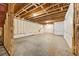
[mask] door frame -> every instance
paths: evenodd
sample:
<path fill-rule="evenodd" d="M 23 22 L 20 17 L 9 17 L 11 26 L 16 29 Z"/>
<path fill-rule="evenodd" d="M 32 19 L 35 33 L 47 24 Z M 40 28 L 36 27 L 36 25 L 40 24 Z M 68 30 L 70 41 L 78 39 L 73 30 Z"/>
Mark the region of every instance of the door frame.
<path fill-rule="evenodd" d="M 14 53 L 14 46 L 13 33 L 13 25 L 14 13 L 14 3 L 8 3 L 8 10 L 6 14 L 6 17 L 4 27 L 4 37 L 3 35 L 4 39 L 4 46 L 7 51 L 9 55 L 13 55 Z"/>

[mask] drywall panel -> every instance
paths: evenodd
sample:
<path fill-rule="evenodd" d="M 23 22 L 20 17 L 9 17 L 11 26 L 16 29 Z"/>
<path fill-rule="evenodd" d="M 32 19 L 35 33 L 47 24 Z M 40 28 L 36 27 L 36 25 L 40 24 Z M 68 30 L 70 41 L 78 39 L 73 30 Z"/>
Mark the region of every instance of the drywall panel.
<path fill-rule="evenodd" d="M 45 24 L 47 25 L 43 25 L 42 30 L 46 33 L 53 33 L 53 24 Z"/>
<path fill-rule="evenodd" d="M 54 28 L 54 34 L 59 35 L 64 35 L 64 21 L 60 21 L 62 22 L 55 22 L 53 26 Z"/>
<path fill-rule="evenodd" d="M 14 21 L 14 38 L 18 38 L 30 35 L 42 33 L 41 28 L 42 30 L 42 25 L 28 21 L 23 19 L 17 18 L 15 18 Z"/>
<path fill-rule="evenodd" d="M 69 8 L 65 17 L 64 26 L 64 37 L 68 44 L 71 49 L 72 47 L 72 43 L 73 31 L 73 4 L 70 4 Z"/>

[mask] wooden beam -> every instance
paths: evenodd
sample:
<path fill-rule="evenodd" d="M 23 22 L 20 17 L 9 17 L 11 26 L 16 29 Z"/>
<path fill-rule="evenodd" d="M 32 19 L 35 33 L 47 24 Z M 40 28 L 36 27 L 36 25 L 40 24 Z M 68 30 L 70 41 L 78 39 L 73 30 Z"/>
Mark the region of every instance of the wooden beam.
<path fill-rule="evenodd" d="M 44 24 L 42 23 L 47 23 L 46 21 L 48 21 L 48 23 L 60 22 L 60 21 L 64 21 L 64 16 L 60 16 L 62 17 L 58 17 L 50 19 L 40 19 L 34 20 L 36 19 L 28 20 L 34 22 L 40 23 Z"/>
<path fill-rule="evenodd" d="M 32 19 L 33 18 L 37 18 L 45 16 L 52 14 L 59 13 L 60 12 L 64 12 L 65 11 L 66 13 L 67 9 L 63 9 L 69 6 L 62 6 L 64 7 L 59 8 L 61 7 L 51 10 L 47 11 L 48 13 L 46 14 L 36 16 L 32 16 Z M 31 17 L 28 17 L 28 19 L 31 18 Z M 25 16 L 24 18 L 26 18 Z M 49 13 L 49 12 L 50 12 L 51 13 Z"/>
<path fill-rule="evenodd" d="M 64 17 L 66 13 L 67 12 L 60 12 L 60 13 L 47 15 L 47 16 L 40 17 L 42 20 L 42 18 L 45 19 L 43 18 L 48 19 L 50 16 L 50 18 L 54 18 L 63 16 Z M 35 19 L 36 20 L 40 18 L 31 18 L 28 20 Z"/>
<path fill-rule="evenodd" d="M 39 7 L 38 7 L 30 11 L 28 11 L 32 13 L 31 11 L 33 11 L 39 8 L 42 6 L 46 5 L 46 3 L 41 4 Z M 46 11 L 47 10 L 55 5 L 51 5 L 51 6 L 46 8 L 45 6 L 45 8 L 43 7 Z M 26 15 L 26 13 L 21 15 L 19 16 L 22 17 L 22 16 L 25 17 L 23 15 L 27 16 Z M 39 12 L 43 9 L 41 8 L 41 10 Z M 57 3 L 56 5 L 58 5 Z"/>
<path fill-rule="evenodd" d="M 74 31 L 73 29 L 74 34 L 73 37 L 74 35 L 73 39 L 74 37 L 73 42 L 73 50 L 74 54 L 78 56 L 79 54 L 79 16 L 78 18 L 79 14 L 79 4 L 77 3 L 75 3 L 74 6 L 74 22 L 73 20 L 74 24 L 73 23 L 74 27 Z"/>
<path fill-rule="evenodd" d="M 20 17 L 27 14 L 27 13 L 31 12 L 40 7 L 40 6 L 37 7 L 31 10 L 26 13 L 25 13 L 20 16 L 19 14 L 21 13 L 18 14 Z M 34 5 L 31 5 L 26 8 L 25 9 L 27 12 L 27 9 L 31 7 L 32 6 Z M 42 5 L 43 5 L 43 4 L 42 3 Z M 23 10 L 22 9 L 22 11 L 23 11 Z M 16 16 L 16 15 L 15 14 L 15 16 Z"/>
<path fill-rule="evenodd" d="M 15 12 L 15 16 L 17 16 L 23 12 L 27 10 L 26 9 L 30 8 L 30 7 L 33 5 L 29 4 L 25 6 L 16 13 Z M 28 6 L 29 6 L 29 7 L 28 8 Z"/>
<path fill-rule="evenodd" d="M 50 20 L 48 21 L 50 22 L 42 21 L 36 23 L 45 24 L 51 24 L 55 22 L 65 21 L 62 19 L 64 18 L 57 20 Z"/>

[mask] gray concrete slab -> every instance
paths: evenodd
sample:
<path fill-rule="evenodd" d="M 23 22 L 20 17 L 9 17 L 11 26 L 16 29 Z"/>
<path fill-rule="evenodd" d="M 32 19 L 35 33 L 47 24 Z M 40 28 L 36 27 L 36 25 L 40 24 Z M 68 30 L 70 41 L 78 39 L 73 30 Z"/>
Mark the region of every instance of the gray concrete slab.
<path fill-rule="evenodd" d="M 41 34 L 32 36 L 28 36 L 21 38 L 15 39 L 15 51 L 14 56 L 69 56 L 74 55 L 70 52 L 69 48 L 70 49 L 67 44 L 63 37 L 64 36 L 59 36 L 51 34 L 43 33 L 45 34 Z"/>

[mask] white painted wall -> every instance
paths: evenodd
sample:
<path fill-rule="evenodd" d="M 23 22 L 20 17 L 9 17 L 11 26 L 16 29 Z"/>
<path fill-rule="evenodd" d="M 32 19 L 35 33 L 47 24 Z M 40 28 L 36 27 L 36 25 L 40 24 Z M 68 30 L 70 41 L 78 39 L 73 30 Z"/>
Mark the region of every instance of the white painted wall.
<path fill-rule="evenodd" d="M 62 22 L 55 22 L 53 28 L 54 26 L 54 34 L 59 35 L 64 35 L 64 21 L 60 21 Z"/>
<path fill-rule="evenodd" d="M 43 28 L 42 28 L 45 34 L 46 33 L 52 33 L 56 35 L 64 35 L 64 21 L 60 21 L 62 22 L 56 22 L 53 24 L 49 24 L 43 25 Z"/>
<path fill-rule="evenodd" d="M 42 28 L 45 33 L 52 33 L 58 35 L 64 35 L 64 21 L 60 21 L 62 22 L 56 22 L 53 24 L 49 24 L 43 25 L 43 28 Z"/>
<path fill-rule="evenodd" d="M 45 33 L 53 33 L 53 24 L 47 24 L 42 26 L 44 27 L 42 28 Z"/>
<path fill-rule="evenodd" d="M 73 30 L 73 4 L 70 4 L 69 8 L 65 17 L 64 26 L 64 37 L 68 44 L 71 49 L 72 47 L 72 42 Z"/>
<path fill-rule="evenodd" d="M 18 38 L 30 35 L 35 34 L 43 33 L 41 31 L 42 25 L 28 21 L 24 21 L 24 19 L 21 19 L 21 21 L 18 17 L 17 19 L 14 19 L 14 38 Z"/>

